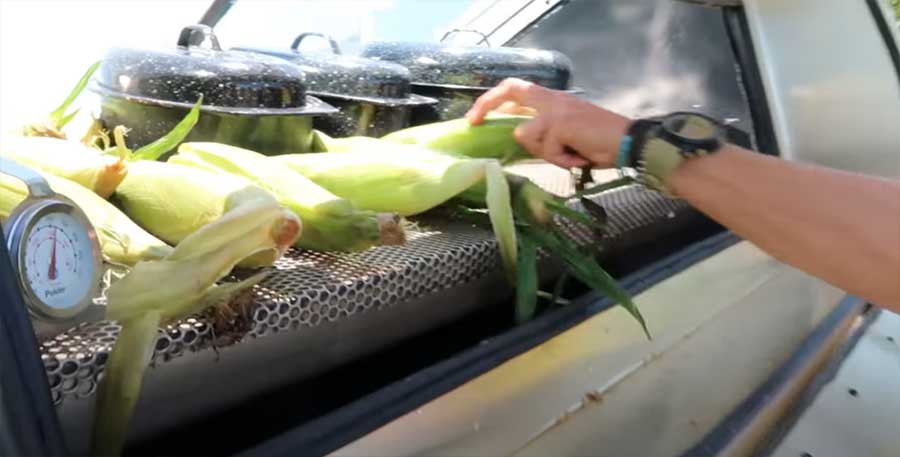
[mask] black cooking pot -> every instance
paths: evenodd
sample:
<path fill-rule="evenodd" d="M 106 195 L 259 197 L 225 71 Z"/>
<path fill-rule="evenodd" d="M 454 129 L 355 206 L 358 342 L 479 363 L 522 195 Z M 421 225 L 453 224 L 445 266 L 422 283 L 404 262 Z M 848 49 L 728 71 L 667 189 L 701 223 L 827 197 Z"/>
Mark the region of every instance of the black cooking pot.
<path fill-rule="evenodd" d="M 121 124 L 131 129 L 126 141 L 132 149 L 151 142 L 165 134 L 181 120 L 202 94 L 203 98 L 199 121 L 185 141 L 214 141 L 233 145 L 268 154 L 309 152 L 313 137 L 313 118 L 334 113 L 337 109 L 306 93 L 305 76 L 301 68 L 281 60 L 247 53 L 221 50 L 217 39 L 208 26 L 192 25 L 182 29 L 176 50 L 151 50 L 115 48 L 108 51 L 92 89 L 101 96 L 101 119 L 108 128 Z M 202 43 L 209 43 L 210 48 L 202 47 Z"/>
<path fill-rule="evenodd" d="M 296 38 L 289 49 L 272 49 L 249 47 L 233 48 L 237 50 L 264 54 L 284 59 L 301 67 L 306 74 L 309 93 L 338 108 L 340 112 L 336 115 L 315 118 L 314 127 L 333 137 L 364 136 L 378 137 L 409 126 L 412 108 L 436 104 L 437 100 L 411 93 L 409 71 L 401 65 L 362 58 L 342 55 L 338 44 L 328 36 L 317 33 L 303 33 Z M 300 52 L 299 47 L 303 40 L 312 36 L 328 40 L 332 54 Z"/>
<path fill-rule="evenodd" d="M 572 62 L 563 54 L 555 51 L 532 49 L 501 47 L 493 48 L 470 46 L 457 46 L 438 43 L 375 42 L 366 46 L 362 53 L 363 57 L 400 64 L 409 69 L 412 80 L 412 91 L 417 94 L 438 99 L 438 104 L 424 109 L 417 109 L 414 114 L 413 124 L 460 118 L 479 96 L 505 79 L 513 77 L 533 82 L 552 89 L 571 90 Z"/>

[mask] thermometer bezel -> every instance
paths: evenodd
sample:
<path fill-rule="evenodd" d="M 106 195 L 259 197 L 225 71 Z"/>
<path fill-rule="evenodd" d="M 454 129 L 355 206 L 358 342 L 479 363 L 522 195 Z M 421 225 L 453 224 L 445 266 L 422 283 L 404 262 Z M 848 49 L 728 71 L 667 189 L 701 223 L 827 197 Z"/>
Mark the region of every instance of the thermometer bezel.
<path fill-rule="evenodd" d="M 83 312 L 93 303 L 93 299 L 99 294 L 102 271 L 102 260 L 99 242 L 95 229 L 81 210 L 72 202 L 58 194 L 51 197 L 34 198 L 30 197 L 25 200 L 10 214 L 4 231 L 13 265 L 16 270 L 20 287 L 23 293 L 23 297 L 30 313 L 36 317 L 54 320 L 62 320 L 72 318 Z M 91 247 L 90 260 L 93 264 L 91 283 L 85 296 L 75 305 L 68 308 L 57 308 L 49 306 L 35 294 L 26 277 L 25 252 L 25 245 L 34 226 L 44 217 L 52 213 L 65 213 L 78 221 L 86 231 Z"/>

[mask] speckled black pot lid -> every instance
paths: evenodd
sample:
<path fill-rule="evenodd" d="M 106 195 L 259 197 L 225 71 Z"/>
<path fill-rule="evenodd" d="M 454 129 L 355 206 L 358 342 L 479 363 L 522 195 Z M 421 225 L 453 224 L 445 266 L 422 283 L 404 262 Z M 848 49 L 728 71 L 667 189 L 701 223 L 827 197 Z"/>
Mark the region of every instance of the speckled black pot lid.
<path fill-rule="evenodd" d="M 527 80 L 549 88 L 562 90 L 569 89 L 571 85 L 572 63 L 568 57 L 556 51 L 503 47 L 492 48 L 469 46 L 456 46 L 438 43 L 374 42 L 364 47 L 362 57 L 401 64 L 410 70 L 413 84 L 469 89 L 481 89 L 493 87 L 506 78 L 515 77 Z"/>
<path fill-rule="evenodd" d="M 436 100 L 410 93 L 410 73 L 405 67 L 397 64 L 341 54 L 338 45 L 327 36 L 317 33 L 303 33 L 296 38 L 290 48 L 237 47 L 233 50 L 252 52 L 280 58 L 299 66 L 305 74 L 309 92 L 316 95 L 392 106 L 435 104 Z M 331 44 L 332 53 L 303 52 L 298 49 L 302 39 L 311 36 L 326 38 Z"/>
<path fill-rule="evenodd" d="M 112 48 L 107 52 L 92 88 L 97 93 L 156 105 L 190 107 L 203 95 L 202 111 L 244 115 L 290 115 L 335 113 L 336 109 L 318 99 L 307 95 L 306 76 L 301 68 L 277 58 L 270 58 L 243 52 L 221 50 L 215 36 L 209 27 L 193 24 L 182 31 L 175 49 L 155 49 Z M 208 41 L 209 47 L 201 46 Z"/>

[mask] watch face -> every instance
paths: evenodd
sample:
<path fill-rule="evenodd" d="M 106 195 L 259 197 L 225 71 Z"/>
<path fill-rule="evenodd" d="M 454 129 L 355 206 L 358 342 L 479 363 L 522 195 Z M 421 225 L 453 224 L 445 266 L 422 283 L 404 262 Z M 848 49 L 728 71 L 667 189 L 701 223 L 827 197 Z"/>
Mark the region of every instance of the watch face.
<path fill-rule="evenodd" d="M 706 153 L 717 150 L 721 146 L 724 135 L 720 124 L 713 119 L 700 114 L 684 112 L 678 112 L 665 117 L 662 121 L 659 133 L 660 137 L 674 144 L 685 153 L 701 152 Z"/>
<path fill-rule="evenodd" d="M 675 114 L 667 118 L 663 122 L 663 127 L 671 133 L 676 135 L 686 140 L 702 141 L 716 138 L 718 130 L 717 124 L 703 116 L 684 113 L 686 114 Z"/>

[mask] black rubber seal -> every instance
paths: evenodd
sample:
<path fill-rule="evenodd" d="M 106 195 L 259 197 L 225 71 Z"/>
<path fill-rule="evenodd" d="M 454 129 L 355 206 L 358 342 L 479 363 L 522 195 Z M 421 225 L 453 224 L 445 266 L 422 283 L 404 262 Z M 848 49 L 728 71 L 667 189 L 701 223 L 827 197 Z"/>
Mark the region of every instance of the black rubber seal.
<path fill-rule="evenodd" d="M 38 349 L 38 345 L 30 319 L 25 307 L 2 231 L 0 231 L 0 375 L 0 397 L 3 417 L 15 422 L 2 428 L 15 430 L 14 436 L 1 436 L 3 450 L 21 455 L 68 455 L 57 415 L 50 396 L 50 389 Z"/>
<path fill-rule="evenodd" d="M 521 325 L 501 335 L 388 386 L 318 419 L 286 432 L 255 447 L 242 452 L 240 456 L 267 456 L 324 455 L 332 452 L 484 373 L 562 333 L 588 318 L 614 305 L 611 300 L 590 292 L 577 300 L 572 305 L 555 310 L 535 320 Z M 729 232 L 723 232 L 693 244 L 677 253 L 656 262 L 625 277 L 621 283 L 631 294 L 635 295 L 738 242 L 740 238 Z"/>
<path fill-rule="evenodd" d="M 803 342 L 790 358 L 771 376 L 737 407 L 709 433 L 696 444 L 680 456 L 685 457 L 714 456 L 721 454 L 745 428 L 751 424 L 755 417 L 763 411 L 773 396 L 794 378 L 800 374 L 811 358 L 816 356 L 822 346 L 840 327 L 843 321 L 850 315 L 859 311 L 863 300 L 854 296 L 847 295 L 829 314 Z"/>
<path fill-rule="evenodd" d="M 894 40 L 890 30 L 890 26 L 883 14 L 881 8 L 878 3 L 881 0 L 867 0 L 867 4 L 873 17 L 873 18 L 886 46 L 893 64 L 898 81 L 900 85 L 900 50 L 898 50 L 898 45 Z"/>
<path fill-rule="evenodd" d="M 747 104 L 753 125 L 755 141 L 755 147 L 759 152 L 770 155 L 780 155 L 779 149 L 766 96 L 766 92 L 754 51 L 752 39 L 744 10 L 739 7 L 722 7 L 722 13 L 725 26 L 737 66 L 739 81 L 747 98 Z"/>

